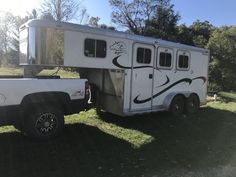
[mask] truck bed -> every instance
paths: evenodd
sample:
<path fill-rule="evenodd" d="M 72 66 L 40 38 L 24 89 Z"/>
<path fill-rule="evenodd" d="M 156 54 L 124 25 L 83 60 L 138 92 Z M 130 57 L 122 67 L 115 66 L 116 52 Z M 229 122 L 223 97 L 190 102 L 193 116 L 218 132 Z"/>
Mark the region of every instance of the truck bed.
<path fill-rule="evenodd" d="M 19 105 L 24 97 L 27 95 L 35 93 L 50 92 L 62 92 L 67 93 L 70 97 L 71 100 L 79 99 L 83 99 L 85 95 L 84 90 L 86 79 L 55 79 L 33 78 L 1 78 L 0 81 L 0 107 L 2 106 Z"/>

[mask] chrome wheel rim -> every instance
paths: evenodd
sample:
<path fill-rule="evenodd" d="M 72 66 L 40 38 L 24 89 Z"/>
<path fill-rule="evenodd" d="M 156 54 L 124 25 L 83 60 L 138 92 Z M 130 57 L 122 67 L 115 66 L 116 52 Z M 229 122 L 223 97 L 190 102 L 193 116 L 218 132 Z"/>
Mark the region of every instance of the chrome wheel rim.
<path fill-rule="evenodd" d="M 37 120 L 35 126 L 36 130 L 41 134 L 48 134 L 52 133 L 55 129 L 57 125 L 57 119 L 55 114 L 51 113 L 43 113 L 45 114 L 41 114 L 39 118 Z"/>

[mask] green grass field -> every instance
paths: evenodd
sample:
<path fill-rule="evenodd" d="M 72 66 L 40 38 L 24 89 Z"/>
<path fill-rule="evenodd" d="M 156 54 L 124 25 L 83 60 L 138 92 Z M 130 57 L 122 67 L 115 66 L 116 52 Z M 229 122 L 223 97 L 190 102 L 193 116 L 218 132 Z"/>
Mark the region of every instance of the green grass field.
<path fill-rule="evenodd" d="M 152 177 L 192 177 L 207 176 L 222 177 L 235 176 L 236 172 L 236 101 L 228 101 L 226 102 L 209 102 L 207 106 L 201 108 L 196 114 L 189 116 L 172 117 L 168 113 L 163 112 L 131 117 L 121 117 L 109 114 L 104 114 L 101 118 L 96 114 L 95 110 L 91 110 L 77 114 L 65 117 L 66 124 L 63 132 L 59 137 L 49 141 L 40 141 L 32 139 L 19 132 L 11 126 L 0 127 L 0 175 L 4 177 L 13 177 L 17 176 L 32 177 L 47 177 L 51 176 L 64 177 Z M 236 94 L 224 92 L 224 97 L 235 97 Z"/>

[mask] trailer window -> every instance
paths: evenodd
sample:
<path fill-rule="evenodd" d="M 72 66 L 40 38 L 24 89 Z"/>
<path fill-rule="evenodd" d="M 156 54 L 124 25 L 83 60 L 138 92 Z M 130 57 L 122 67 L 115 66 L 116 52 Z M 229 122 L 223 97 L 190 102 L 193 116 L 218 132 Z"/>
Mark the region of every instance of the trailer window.
<path fill-rule="evenodd" d="M 176 68 L 179 70 L 189 70 L 190 66 L 190 62 L 191 58 L 190 52 L 186 51 L 182 51 L 181 50 L 177 51 L 177 57 Z"/>
<path fill-rule="evenodd" d="M 151 50 L 146 48 L 138 48 L 137 51 L 137 61 L 138 63 L 149 64 L 151 61 Z"/>
<path fill-rule="evenodd" d="M 171 67 L 172 55 L 169 53 L 161 52 L 159 58 L 159 66 L 169 68 Z"/>
<path fill-rule="evenodd" d="M 89 39 L 85 39 L 84 46 L 84 55 L 88 57 L 89 57 L 105 58 L 106 56 L 106 45 L 107 47 L 106 41 L 102 40 Z"/>
<path fill-rule="evenodd" d="M 181 67 L 183 69 L 187 69 L 189 66 L 189 57 L 186 55 L 179 55 L 178 62 L 178 66 L 181 70 Z"/>
<path fill-rule="evenodd" d="M 25 30 L 20 31 L 19 39 L 20 37 L 19 41 L 20 45 L 19 43 L 20 52 L 19 55 L 20 59 L 20 63 L 22 64 L 26 64 L 27 63 L 28 49 L 28 28 L 23 29 Z"/>
<path fill-rule="evenodd" d="M 60 29 L 53 28 L 37 27 L 35 32 L 30 33 L 30 43 L 31 47 L 29 47 L 29 49 L 33 48 L 34 45 L 35 47 L 35 51 L 31 52 L 32 55 L 29 61 L 29 64 L 44 65 L 51 65 L 56 66 L 63 65 L 64 63 L 64 31 Z M 33 55 L 35 55 L 35 59 Z M 34 37 L 35 34 L 35 39 Z"/>

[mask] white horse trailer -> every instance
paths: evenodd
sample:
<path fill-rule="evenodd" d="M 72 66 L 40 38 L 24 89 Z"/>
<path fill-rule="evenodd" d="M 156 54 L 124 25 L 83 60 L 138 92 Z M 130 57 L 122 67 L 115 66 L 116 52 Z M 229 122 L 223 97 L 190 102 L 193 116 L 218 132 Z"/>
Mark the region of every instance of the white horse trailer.
<path fill-rule="evenodd" d="M 104 110 L 121 116 L 153 112 L 164 110 L 169 110 L 175 114 L 180 114 L 185 110 L 189 113 L 194 112 L 201 105 L 206 103 L 207 82 L 208 72 L 209 50 L 181 44 L 158 39 L 125 33 L 112 30 L 95 28 L 74 24 L 61 22 L 40 20 L 32 20 L 21 26 L 20 31 L 20 64 L 26 66 L 37 68 L 41 68 L 50 66 L 67 67 L 75 67 L 79 68 L 80 76 L 87 79 L 93 86 L 91 91 L 96 100 L 97 109 Z"/>

